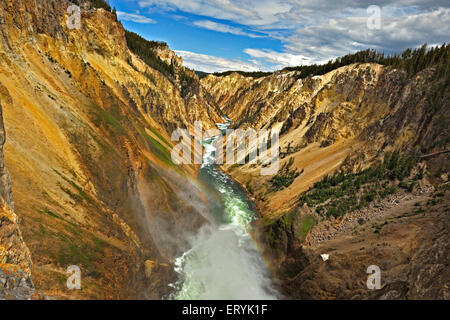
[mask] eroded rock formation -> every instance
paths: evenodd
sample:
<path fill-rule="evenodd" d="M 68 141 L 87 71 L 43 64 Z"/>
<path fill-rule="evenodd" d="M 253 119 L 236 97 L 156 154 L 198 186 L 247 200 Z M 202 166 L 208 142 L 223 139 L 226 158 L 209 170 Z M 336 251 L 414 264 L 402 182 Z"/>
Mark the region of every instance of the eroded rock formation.
<path fill-rule="evenodd" d="M 155 54 L 174 74 L 169 75 L 147 64 L 129 50 L 124 29 L 113 13 L 102 9 L 82 9 L 80 30 L 67 27 L 69 0 L 5 0 L 0 3 L 0 103 L 2 112 L 0 134 L 0 298 L 15 299 L 41 298 L 34 287 L 45 296 L 61 299 L 98 299 L 161 298 L 169 293 L 169 283 L 174 282 L 172 260 L 187 248 L 186 238 L 204 222 L 203 214 L 209 210 L 209 202 L 196 183 L 197 165 L 175 166 L 169 154 L 174 145 L 169 136 L 174 128 L 192 128 L 195 120 L 202 120 L 206 129 L 214 127 L 224 113 L 232 119 L 234 128 L 281 129 L 281 167 L 301 172 L 287 187 L 274 189 L 270 177 L 260 176 L 261 165 L 225 166 L 225 170 L 245 186 L 254 198 L 263 219 L 255 224 L 255 233 L 284 294 L 289 298 L 355 299 L 360 298 L 448 298 L 448 190 L 438 202 L 433 190 L 400 203 L 401 211 L 388 209 L 373 219 L 364 216 L 358 228 L 346 230 L 346 219 L 323 223 L 317 229 L 330 227 L 329 233 L 311 235 L 303 229 L 305 216 L 315 214 L 310 207 L 297 207 L 299 196 L 325 175 L 340 169 L 351 172 L 377 164 L 386 151 L 421 149 L 430 153 L 448 149 L 448 79 L 435 78 L 432 66 L 410 77 L 406 72 L 376 64 L 352 64 L 322 75 L 303 79 L 295 72 L 281 71 L 258 79 L 234 74 L 224 77 L 209 75 L 201 80 L 166 46 L 155 48 Z M 448 152 L 427 160 L 427 168 L 439 177 L 420 178 L 420 190 L 448 183 Z M 383 289 L 375 293 L 365 290 L 366 266 L 374 263 L 385 269 Z M 71 265 L 79 265 L 82 272 L 82 290 L 68 291 L 66 268 Z M 418 200 L 425 207 L 423 216 L 403 214 Z M 266 218 L 275 219 L 290 217 L 268 225 Z M 331 258 L 325 262 L 319 257 L 328 252 Z M 388 225 L 377 219 L 396 221 Z M 364 214 L 379 210 L 372 206 Z M 5 145 L 5 128 L 9 139 Z"/>
<path fill-rule="evenodd" d="M 128 49 L 124 29 L 112 13 L 102 9 L 81 9 L 81 29 L 69 29 L 67 8 L 72 2 L 59 0 L 18 1 L 9 0 L 0 2 L 0 98 L 8 140 L 5 149 L 5 162 L 11 176 L 16 211 L 20 216 L 19 222 L 11 210 L 9 179 L 1 162 L 3 200 L 1 229 L 3 238 L 13 234 L 14 248 L 9 251 L 19 259 L 16 263 L 25 263 L 30 257 L 21 246 L 18 224 L 31 254 L 33 264 L 22 268 L 26 274 L 32 269 L 34 285 L 44 294 L 56 298 L 148 298 L 159 299 L 169 292 L 168 284 L 174 281 L 173 259 L 186 249 L 185 237 L 198 228 L 204 220 L 202 215 L 209 205 L 195 183 L 196 166 L 174 166 L 170 154 L 173 144 L 170 138 L 173 128 L 191 128 L 195 120 L 202 119 L 206 128 L 221 120 L 218 111 L 205 100 L 194 72 L 183 68 L 178 58 L 167 48 L 158 54 L 176 64 L 178 72 L 190 73 L 198 85 L 185 88 L 182 95 L 179 83 L 146 64 Z M 82 270 L 82 290 L 68 290 L 66 286 L 67 268 L 77 264 Z M 147 270 L 151 261 L 152 271 Z"/>
<path fill-rule="evenodd" d="M 40 295 L 35 291 L 31 276 L 32 264 L 30 252 L 23 239 L 19 224 L 18 217 L 14 212 L 14 205 L 12 195 L 12 189 L 10 176 L 4 161 L 4 145 L 6 140 L 1 103 L 0 105 L 0 300 L 5 299 L 25 299 L 40 298 Z"/>
<path fill-rule="evenodd" d="M 296 71 L 280 71 L 268 76 L 253 78 L 235 73 L 225 76 L 208 75 L 200 81 L 221 109 L 234 120 L 234 127 L 275 130 L 280 130 L 281 169 L 275 184 L 272 176 L 260 176 L 261 164 L 225 165 L 224 169 L 244 185 L 254 198 L 262 218 L 254 225 L 255 233 L 281 291 L 286 298 L 303 299 L 449 299 L 448 248 L 449 225 L 448 175 L 449 154 L 435 152 L 449 149 L 449 104 L 448 75 L 437 76 L 436 68 L 430 67 L 410 77 L 405 71 L 370 63 L 344 66 L 321 76 L 302 78 Z M 421 165 L 427 168 L 428 177 L 416 178 L 417 187 L 410 183 L 411 193 L 400 193 L 380 203 L 374 201 L 369 207 L 331 219 L 321 213 L 318 207 L 311 207 L 300 202 L 300 196 L 325 176 L 340 171 L 352 173 L 375 166 L 387 151 L 400 150 L 407 153 L 421 152 L 436 155 Z M 382 271 L 382 289 L 370 291 L 366 285 L 367 269 L 371 265 L 378 265 Z M 439 191 L 430 191 L 430 180 Z M 329 189 L 323 191 L 322 198 L 333 197 L 326 194 Z M 321 254 L 328 254 L 330 259 L 323 261 Z M 297 171 L 292 182 L 288 177 Z"/>

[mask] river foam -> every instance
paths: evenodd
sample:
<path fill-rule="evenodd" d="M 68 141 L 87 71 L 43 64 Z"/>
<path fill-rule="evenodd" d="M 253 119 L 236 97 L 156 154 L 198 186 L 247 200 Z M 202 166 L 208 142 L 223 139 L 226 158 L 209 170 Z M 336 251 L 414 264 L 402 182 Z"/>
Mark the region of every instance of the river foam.
<path fill-rule="evenodd" d="M 182 300 L 220 299 L 241 300 L 263 300 L 276 299 L 277 295 L 271 285 L 271 281 L 265 264 L 255 244 L 249 234 L 250 224 L 257 217 L 254 208 L 243 189 L 217 166 L 214 161 L 216 150 L 214 146 L 215 138 L 210 138 L 203 141 L 205 152 L 203 159 L 203 163 L 199 172 L 199 178 L 205 185 L 207 190 L 217 202 L 211 215 L 210 223 L 202 227 L 197 234 L 189 239 L 191 248 L 175 261 L 175 270 L 179 275 L 179 281 L 173 285 L 176 291 L 172 298 Z M 219 129 L 226 130 L 229 124 L 218 124 Z"/>

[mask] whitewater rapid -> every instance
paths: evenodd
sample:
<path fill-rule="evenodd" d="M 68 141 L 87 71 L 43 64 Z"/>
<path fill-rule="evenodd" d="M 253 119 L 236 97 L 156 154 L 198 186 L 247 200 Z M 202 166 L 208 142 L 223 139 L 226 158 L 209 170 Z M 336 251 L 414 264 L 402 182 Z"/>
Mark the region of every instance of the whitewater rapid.
<path fill-rule="evenodd" d="M 225 173 L 221 171 L 215 163 L 216 150 L 214 144 L 217 137 L 204 140 L 205 153 L 203 157 L 203 163 L 199 172 L 199 178 L 205 185 L 208 191 L 216 200 L 211 215 L 210 223 L 202 227 L 189 241 L 191 248 L 175 261 L 175 270 L 179 275 L 179 281 L 173 285 L 175 292 L 171 298 L 179 300 L 220 300 L 224 299 L 235 300 L 268 300 L 277 298 L 276 293 L 272 287 L 266 266 L 255 244 L 249 234 L 250 224 L 257 217 L 253 205 L 248 199 L 243 189 Z M 218 124 L 219 129 L 225 130 L 230 124 Z"/>

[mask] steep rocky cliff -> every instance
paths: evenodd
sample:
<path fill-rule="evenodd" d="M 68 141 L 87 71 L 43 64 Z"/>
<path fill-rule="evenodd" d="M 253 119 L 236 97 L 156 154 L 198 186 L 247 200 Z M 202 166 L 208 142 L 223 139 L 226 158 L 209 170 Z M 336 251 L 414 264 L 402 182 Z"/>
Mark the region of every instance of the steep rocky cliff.
<path fill-rule="evenodd" d="M 178 127 L 191 127 L 195 119 L 202 119 L 205 127 L 211 127 L 221 119 L 216 109 L 204 100 L 202 91 L 189 88 L 182 96 L 180 84 L 145 63 L 128 49 L 125 32 L 113 13 L 100 9 L 81 10 L 81 29 L 69 29 L 67 9 L 71 2 L 59 0 L 18 1 L 9 0 L 0 2 L 0 102 L 3 108 L 3 117 L 8 138 L 4 153 L 6 166 L 10 172 L 16 212 L 20 219 L 13 214 L 8 178 L 2 161 L 2 236 L 16 244 L 10 255 L 20 251 L 14 264 L 24 263 L 22 269 L 27 275 L 31 274 L 36 288 L 43 294 L 57 298 L 160 298 L 167 293 L 174 274 L 170 265 L 172 259 L 186 249 L 184 238 L 203 221 L 202 211 L 207 209 L 207 202 L 195 183 L 195 166 L 174 166 L 170 156 L 172 145 L 170 139 L 171 129 Z M 82 272 L 82 289 L 71 291 L 66 288 L 67 267 L 78 264 Z M 181 62 L 166 48 L 160 55 L 176 64 Z M 18 225 L 22 231 L 23 238 L 30 250 L 33 266 L 21 239 Z M 177 64 L 177 72 L 194 73 Z"/>
<path fill-rule="evenodd" d="M 200 81 L 224 113 L 232 119 L 235 128 L 280 130 L 280 170 L 274 176 L 260 176 L 261 164 L 225 165 L 224 169 L 245 186 L 257 204 L 261 217 L 254 225 L 254 231 L 281 291 L 286 298 L 305 299 L 448 299 L 450 294 L 448 269 L 449 205 L 448 176 L 449 166 L 449 75 L 438 68 L 449 68 L 448 53 L 442 66 L 431 65 L 414 74 L 398 69 L 373 63 L 360 63 L 343 66 L 323 75 L 303 77 L 300 72 L 283 70 L 270 75 L 254 78 L 236 73 L 224 76 L 208 75 Z M 366 285 L 367 269 L 372 264 L 381 268 L 382 286 L 380 290 L 369 290 Z"/>
<path fill-rule="evenodd" d="M 411 77 L 407 76 L 406 72 L 376 64 L 354 64 L 339 68 L 324 75 L 302 79 L 296 71 L 289 72 L 281 71 L 265 77 L 257 78 L 246 77 L 236 73 L 223 77 L 209 75 L 201 80 L 201 84 L 206 88 L 220 108 L 234 121 L 234 127 L 260 129 L 280 129 L 281 167 L 292 162 L 291 169 L 302 172 L 289 186 L 274 189 L 269 177 L 260 176 L 261 165 L 225 166 L 228 171 L 252 191 L 264 215 L 286 212 L 293 204 L 301 193 L 305 191 L 323 176 L 343 167 L 350 170 L 367 167 L 387 151 L 396 149 L 411 150 L 417 147 L 425 152 L 448 149 L 448 93 L 448 76 L 435 78 L 436 69 L 431 67 Z"/>

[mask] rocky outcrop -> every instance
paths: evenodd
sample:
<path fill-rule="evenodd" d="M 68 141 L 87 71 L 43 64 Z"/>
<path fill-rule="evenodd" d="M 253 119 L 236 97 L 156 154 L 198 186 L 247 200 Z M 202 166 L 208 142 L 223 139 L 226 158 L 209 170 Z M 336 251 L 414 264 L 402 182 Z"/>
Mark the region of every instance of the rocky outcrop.
<path fill-rule="evenodd" d="M 450 296 L 448 263 L 450 255 L 448 240 L 450 229 L 448 192 L 438 204 L 429 205 L 432 194 L 427 192 L 423 193 L 418 192 L 412 195 L 402 195 L 393 197 L 391 206 L 383 210 L 372 207 L 353 227 L 346 229 L 341 221 L 333 226 L 340 232 L 333 236 L 330 231 L 320 243 L 310 244 L 307 238 L 306 243 L 300 241 L 291 228 L 280 225 L 271 233 L 277 240 L 275 247 L 273 241 L 264 245 L 266 255 L 272 263 L 272 270 L 285 297 L 292 299 L 379 299 L 383 300 L 402 299 L 443 299 L 448 300 Z M 380 288 L 368 288 L 367 281 L 369 274 L 367 270 L 372 264 L 380 268 Z M 268 240 L 267 234 L 262 233 L 263 242 Z M 423 210 L 417 210 L 417 203 L 423 206 Z M 321 258 L 324 254 L 328 255 L 326 259 Z M 291 221 L 295 227 L 297 222 Z M 352 219 L 351 215 L 345 219 Z"/>
<path fill-rule="evenodd" d="M 163 45 L 165 46 L 157 47 L 155 50 L 156 55 L 163 61 L 169 65 L 173 65 L 177 67 L 183 67 L 183 61 L 182 57 L 178 56 L 171 50 L 169 48 L 167 45 Z"/>
<path fill-rule="evenodd" d="M 19 227 L 17 215 L 14 212 L 14 206 L 12 196 L 12 192 L 11 181 L 9 173 L 5 166 L 4 159 L 4 147 L 6 136 L 3 121 L 2 108 L 0 103 L 0 300 L 5 299 L 15 299 L 22 300 L 36 298 L 40 298 L 40 295 L 35 291 L 31 276 L 32 265 L 30 252 L 24 241 Z"/>
<path fill-rule="evenodd" d="M 14 205 L 12 195 L 11 185 L 11 181 L 9 173 L 5 166 L 4 159 L 4 145 L 6 141 L 6 136 L 4 124 L 3 119 L 3 111 L 0 103 L 0 187 L 1 185 L 0 192 L 0 198 L 3 204 L 8 206 L 13 209 Z"/>

